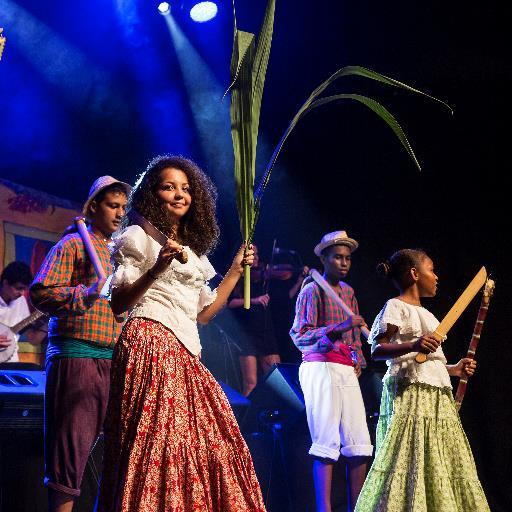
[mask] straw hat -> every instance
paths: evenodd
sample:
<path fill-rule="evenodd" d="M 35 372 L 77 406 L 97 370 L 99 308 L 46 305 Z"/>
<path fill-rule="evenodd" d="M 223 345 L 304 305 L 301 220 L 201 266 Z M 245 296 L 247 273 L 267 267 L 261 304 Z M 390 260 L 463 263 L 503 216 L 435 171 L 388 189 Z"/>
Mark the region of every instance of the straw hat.
<path fill-rule="evenodd" d="M 348 247 L 352 253 L 357 249 L 359 245 L 357 241 L 349 237 L 348 236 L 346 231 L 336 231 L 327 234 L 323 236 L 319 244 L 315 245 L 314 252 L 319 258 L 323 250 L 328 247 L 335 245 L 344 245 Z"/>
<path fill-rule="evenodd" d="M 86 201 L 83 206 L 82 212 L 84 216 L 87 216 L 90 204 L 101 191 L 110 186 L 116 184 L 120 185 L 124 189 L 127 196 L 128 196 L 131 190 L 131 186 L 124 182 L 117 180 L 111 176 L 107 175 L 106 176 L 102 176 L 95 180 L 90 189 L 88 197 Z"/>

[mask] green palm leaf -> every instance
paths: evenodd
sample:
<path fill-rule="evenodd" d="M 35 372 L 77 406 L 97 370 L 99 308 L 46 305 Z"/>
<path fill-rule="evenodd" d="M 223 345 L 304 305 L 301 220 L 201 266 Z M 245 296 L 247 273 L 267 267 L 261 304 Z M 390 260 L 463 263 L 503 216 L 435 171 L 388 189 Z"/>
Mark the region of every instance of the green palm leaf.
<path fill-rule="evenodd" d="M 421 170 L 418 160 L 403 130 L 392 114 L 378 102 L 370 98 L 356 94 L 340 94 L 318 99 L 328 86 L 338 79 L 345 76 L 359 76 L 383 83 L 387 85 L 399 88 L 421 95 L 441 104 L 453 112 L 450 106 L 444 102 L 420 90 L 394 79 L 360 66 L 347 66 L 337 71 L 315 89 L 293 118 L 275 149 L 266 169 L 263 177 L 258 186 L 254 199 L 254 206 L 255 210 L 252 231 L 253 233 L 258 218 L 263 193 L 269 181 L 275 163 L 288 137 L 301 118 L 317 107 L 335 101 L 346 99 L 351 99 L 359 102 L 371 109 L 389 125 L 417 167 Z"/>
<path fill-rule="evenodd" d="M 261 106 L 265 79 L 272 39 L 275 7 L 275 0 L 270 0 L 267 5 L 264 19 L 257 43 L 254 34 L 238 30 L 235 23 L 234 43 L 231 64 L 231 71 L 232 83 L 230 87 L 231 95 L 230 111 L 232 136 L 234 153 L 234 169 L 237 207 L 240 219 L 240 227 L 243 239 L 249 244 L 252 239 L 254 220 L 254 198 L 253 191 L 254 187 L 257 141 Z M 250 301 L 250 269 L 247 265 L 244 269 L 244 307 L 249 309 Z"/>
<path fill-rule="evenodd" d="M 235 160 L 235 176 L 237 207 L 239 212 L 241 232 L 244 239 L 248 244 L 252 241 L 261 206 L 262 195 L 268 183 L 276 161 L 287 139 L 297 124 L 303 117 L 316 108 L 340 100 L 350 100 L 358 102 L 376 113 L 392 130 L 418 169 L 421 169 L 417 158 L 402 128 L 390 111 L 374 99 L 358 94 L 338 94 L 321 98 L 322 93 L 335 81 L 346 76 L 358 76 L 421 95 L 443 105 L 453 113 L 451 107 L 444 102 L 420 90 L 394 79 L 360 66 L 347 66 L 337 71 L 315 89 L 293 118 L 275 149 L 257 189 L 253 195 L 255 172 L 255 168 L 260 112 L 265 78 L 272 39 L 275 7 L 275 0 L 269 0 L 257 44 L 253 34 L 238 30 L 235 23 L 234 41 L 231 65 L 231 103 L 230 107 L 231 127 Z M 244 268 L 244 307 L 248 308 L 250 301 L 250 280 L 249 267 Z"/>

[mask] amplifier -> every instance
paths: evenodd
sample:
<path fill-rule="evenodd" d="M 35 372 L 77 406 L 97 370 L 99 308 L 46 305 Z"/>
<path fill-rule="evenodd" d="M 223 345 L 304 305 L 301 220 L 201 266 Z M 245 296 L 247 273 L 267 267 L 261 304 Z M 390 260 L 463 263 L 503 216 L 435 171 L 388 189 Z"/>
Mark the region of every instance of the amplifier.
<path fill-rule="evenodd" d="M 11 430 L 26 430 L 43 429 L 44 407 L 44 396 L 46 376 L 44 371 L 40 370 L 28 370 L 16 369 L 8 370 L 2 368 L 0 371 L 0 431 Z"/>

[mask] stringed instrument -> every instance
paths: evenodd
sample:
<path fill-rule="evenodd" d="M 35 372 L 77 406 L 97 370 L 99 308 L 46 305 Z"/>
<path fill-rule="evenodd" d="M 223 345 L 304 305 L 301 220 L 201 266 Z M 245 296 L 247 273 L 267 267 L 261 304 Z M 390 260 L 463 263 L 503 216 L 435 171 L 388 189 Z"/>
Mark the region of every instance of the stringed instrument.
<path fill-rule="evenodd" d="M 44 315 L 45 314 L 37 310 L 23 320 L 10 327 L 0 322 L 0 335 L 7 337 L 11 342 L 6 348 L 0 348 L 0 363 L 8 362 L 11 358 L 15 350 L 16 346 L 15 338 L 17 334 Z"/>
<path fill-rule="evenodd" d="M 472 335 L 466 357 L 472 359 L 473 359 L 479 342 L 484 322 L 487 316 L 490 300 L 494 292 L 495 284 L 494 280 L 488 278 L 485 284 L 480 306 Z M 468 381 L 467 377 L 461 377 L 458 386 L 455 396 L 455 404 L 458 411 L 461 406 L 466 390 Z"/>

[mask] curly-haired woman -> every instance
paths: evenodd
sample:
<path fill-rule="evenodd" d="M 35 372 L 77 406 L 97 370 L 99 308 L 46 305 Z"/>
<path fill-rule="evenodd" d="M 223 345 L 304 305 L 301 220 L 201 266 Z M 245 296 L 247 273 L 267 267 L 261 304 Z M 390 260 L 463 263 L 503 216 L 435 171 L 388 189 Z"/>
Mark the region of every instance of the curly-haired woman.
<path fill-rule="evenodd" d="M 213 511 L 263 511 L 264 505 L 248 449 L 241 435 L 227 399 L 218 384 L 199 359 L 201 349 L 196 322 L 206 323 L 222 308 L 240 277 L 245 263 L 253 264 L 253 251 L 240 248 L 224 278 L 215 291 L 209 288 L 208 281 L 216 274 L 206 255 L 216 244 L 219 232 L 215 216 L 216 191 L 212 183 L 196 164 L 186 158 L 166 155 L 154 159 L 138 181 L 130 199 L 128 210 L 135 210 L 169 238 L 162 247 L 128 216 L 127 225 L 115 242 L 113 256 L 116 268 L 112 281 L 112 308 L 116 314 L 132 309 L 115 349 L 112 367 L 111 389 L 105 431 L 106 440 L 104 470 L 98 509 L 104 512 Z M 183 250 L 188 260 L 181 264 L 177 258 Z"/>

